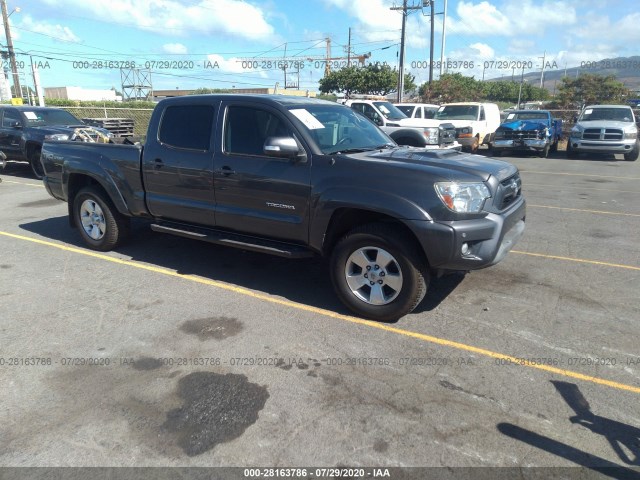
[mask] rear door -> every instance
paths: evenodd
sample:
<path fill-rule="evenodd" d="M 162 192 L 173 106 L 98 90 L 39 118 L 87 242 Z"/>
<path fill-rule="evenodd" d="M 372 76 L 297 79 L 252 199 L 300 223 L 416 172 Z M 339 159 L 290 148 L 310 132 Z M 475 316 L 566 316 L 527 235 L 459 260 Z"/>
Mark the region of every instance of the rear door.
<path fill-rule="evenodd" d="M 166 107 L 161 117 L 156 139 L 148 139 L 143 154 L 143 172 L 147 206 L 152 215 L 158 218 L 208 226 L 215 226 L 215 203 L 213 183 L 213 150 L 214 146 L 213 127 L 217 110 L 215 105 L 199 103 L 187 104 L 180 103 Z"/>
<path fill-rule="evenodd" d="M 294 242 L 307 243 L 308 237 L 311 156 L 307 155 L 305 160 L 268 157 L 263 152 L 264 141 L 270 137 L 294 136 L 300 144 L 301 139 L 296 136 L 294 127 L 284 115 L 276 109 L 266 105 L 257 105 L 253 102 L 229 101 L 222 103 L 221 112 L 224 116 L 219 134 L 223 144 L 217 146 L 214 161 L 216 200 L 216 220 L 218 226 L 235 231 Z"/>

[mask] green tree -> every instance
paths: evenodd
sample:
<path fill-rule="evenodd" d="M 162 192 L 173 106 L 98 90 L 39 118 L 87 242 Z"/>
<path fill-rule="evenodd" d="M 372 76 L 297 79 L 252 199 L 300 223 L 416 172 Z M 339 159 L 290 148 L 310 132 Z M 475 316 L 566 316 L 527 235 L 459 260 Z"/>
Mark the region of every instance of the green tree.
<path fill-rule="evenodd" d="M 473 77 L 466 77 L 459 73 L 444 74 L 437 80 L 433 81 L 431 85 L 425 83 L 419 87 L 419 94 L 423 101 L 429 102 L 444 103 L 460 101 L 477 101 L 483 98 L 483 83 L 478 81 Z"/>
<path fill-rule="evenodd" d="M 604 76 L 592 74 L 583 74 L 576 78 L 564 77 L 560 86 L 557 98 L 558 103 L 564 108 L 578 107 L 584 104 L 596 104 L 600 103 L 623 104 L 630 95 L 629 89 L 613 75 Z"/>
<path fill-rule="evenodd" d="M 334 93 L 342 93 L 348 96 L 355 94 L 386 95 L 397 91 L 398 75 L 398 71 L 385 64 L 374 63 L 362 67 L 352 66 L 333 71 L 324 77 L 319 82 L 319 88 L 321 92 L 325 94 Z M 415 77 L 409 73 L 405 73 L 405 91 L 413 90 L 416 88 Z"/>

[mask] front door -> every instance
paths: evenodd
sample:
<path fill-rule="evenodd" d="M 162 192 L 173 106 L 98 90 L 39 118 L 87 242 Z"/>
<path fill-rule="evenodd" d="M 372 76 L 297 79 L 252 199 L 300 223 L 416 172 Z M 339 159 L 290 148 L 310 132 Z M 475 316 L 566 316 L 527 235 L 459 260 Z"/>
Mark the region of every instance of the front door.
<path fill-rule="evenodd" d="M 1 111 L 2 117 L 0 125 L 0 150 L 6 154 L 8 158 L 20 158 L 22 154 L 21 151 L 21 138 L 23 130 L 24 122 L 19 112 L 13 109 L 4 109 Z"/>
<path fill-rule="evenodd" d="M 311 156 L 307 155 L 304 159 L 275 158 L 264 154 L 263 147 L 267 137 L 295 137 L 300 144 L 300 138 L 295 136 L 295 129 L 282 113 L 273 108 L 240 101 L 223 102 L 224 120 L 222 124 L 222 146 L 217 146 L 214 161 L 214 178 L 216 201 L 216 226 L 240 232 L 303 243 L 308 242 L 308 234 Z"/>

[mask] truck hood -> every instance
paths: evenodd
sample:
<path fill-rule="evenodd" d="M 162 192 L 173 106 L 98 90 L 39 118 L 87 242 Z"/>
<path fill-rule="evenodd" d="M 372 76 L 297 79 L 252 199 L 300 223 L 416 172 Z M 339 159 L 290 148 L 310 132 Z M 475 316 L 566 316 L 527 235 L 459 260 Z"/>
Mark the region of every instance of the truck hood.
<path fill-rule="evenodd" d="M 549 127 L 546 123 L 535 120 L 517 120 L 510 122 L 506 122 L 500 125 L 499 129 L 505 130 L 524 131 L 529 131 L 542 130 Z"/>
<path fill-rule="evenodd" d="M 591 120 L 589 121 L 581 121 L 576 125 L 586 128 L 618 128 L 624 130 L 629 129 L 636 124 L 632 122 L 626 122 L 610 120 Z"/>
<path fill-rule="evenodd" d="M 394 123 L 399 125 L 403 127 L 416 127 L 423 128 L 434 127 L 438 127 L 444 123 L 452 123 L 440 120 L 426 119 L 411 118 L 401 119 L 401 120 L 392 121 L 389 123 Z"/>
<path fill-rule="evenodd" d="M 438 151 L 426 149 L 408 147 L 410 148 L 398 148 L 367 153 L 366 157 L 378 160 L 386 160 L 396 162 L 400 164 L 431 167 L 442 171 L 450 170 L 457 171 L 456 178 L 463 174 L 485 181 L 492 175 L 501 181 L 517 173 L 517 168 L 511 164 L 503 161 L 478 155 L 462 153 L 454 150 L 442 150 Z"/>

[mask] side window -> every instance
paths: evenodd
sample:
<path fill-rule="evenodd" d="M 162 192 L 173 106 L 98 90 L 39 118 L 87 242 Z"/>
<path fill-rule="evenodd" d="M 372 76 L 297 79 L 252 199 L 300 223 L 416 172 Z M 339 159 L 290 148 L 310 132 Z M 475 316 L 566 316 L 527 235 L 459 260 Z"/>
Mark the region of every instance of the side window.
<path fill-rule="evenodd" d="M 240 106 L 230 106 L 227 110 L 225 122 L 224 139 L 224 152 L 230 154 L 254 155 L 259 156 L 264 155 L 264 144 L 268 137 L 279 137 L 294 136 L 285 122 L 278 116 L 264 109 Z"/>
<path fill-rule="evenodd" d="M 482 105 L 480 108 L 480 116 L 479 120 L 482 121 L 486 120 L 484 107 Z"/>
<path fill-rule="evenodd" d="M 2 127 L 4 127 L 8 128 L 13 126 L 16 122 L 21 123 L 22 123 L 19 115 L 17 112 L 9 110 L 5 110 L 4 113 L 2 121 Z"/>
<path fill-rule="evenodd" d="M 161 143 L 172 147 L 184 149 L 205 151 L 209 149 L 212 132 L 215 108 L 209 105 L 181 105 L 167 107 L 163 114 L 159 130 L 158 139 Z"/>
<path fill-rule="evenodd" d="M 415 118 L 423 118 L 423 107 L 416 107 L 415 114 Z"/>

